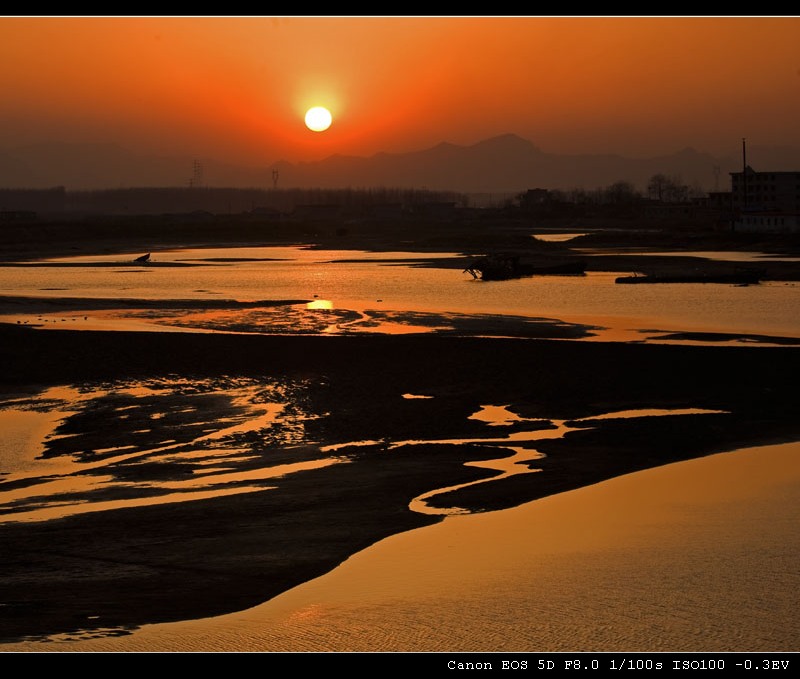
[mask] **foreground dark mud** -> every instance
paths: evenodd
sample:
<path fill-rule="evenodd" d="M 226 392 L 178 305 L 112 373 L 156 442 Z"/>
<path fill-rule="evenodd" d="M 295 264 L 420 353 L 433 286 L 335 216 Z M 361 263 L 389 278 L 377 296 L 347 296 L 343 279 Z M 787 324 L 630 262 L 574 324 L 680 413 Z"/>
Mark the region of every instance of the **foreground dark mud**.
<path fill-rule="evenodd" d="M 387 536 L 441 520 L 443 514 L 422 514 L 408 508 L 414 497 L 439 489 L 484 480 L 431 498 L 430 509 L 480 511 L 500 509 L 645 468 L 740 447 L 800 439 L 800 421 L 795 394 L 800 355 L 790 347 L 700 347 L 420 335 L 390 336 L 260 336 L 209 334 L 67 331 L 1 326 L 3 401 L 35 396 L 48 385 L 72 385 L 104 393 L 65 423 L 72 438 L 51 444 L 48 455 L 98 460 L 96 451 L 126 444 L 146 453 L 164 439 L 190 444 L 193 430 L 208 432 L 245 414 L 223 396 L 229 385 L 245 383 L 263 395 L 276 384 L 293 386 L 280 393 L 297 415 L 235 440 L 252 454 L 236 471 L 335 457 L 336 464 L 263 479 L 255 490 L 252 481 L 231 480 L 230 489 L 249 485 L 249 491 L 208 499 L 97 511 L 44 521 L 0 523 L 0 638 L 5 642 L 54 634 L 119 634 L 144 624 L 216 615 L 252 606 L 332 569 L 350 555 Z M 148 417 L 148 401 L 139 402 L 138 426 L 114 420 L 114 384 L 148 383 L 210 385 L 215 394 L 189 417 L 165 419 L 148 434 L 137 434 Z M 507 425 L 501 434 L 573 424 L 564 438 L 515 444 L 546 454 L 519 466 L 541 471 L 506 476 L 464 462 L 509 457 L 512 453 L 486 424 L 469 417 L 485 405 L 504 405 L 520 419 Z M 185 478 L 188 467 L 145 454 L 135 461 L 101 460 L 103 473 L 143 483 L 157 499 L 161 482 Z M 716 412 L 616 418 L 577 422 L 580 418 L 635 409 L 691 409 Z M 191 393 L 174 390 L 163 403 L 181 404 Z"/>

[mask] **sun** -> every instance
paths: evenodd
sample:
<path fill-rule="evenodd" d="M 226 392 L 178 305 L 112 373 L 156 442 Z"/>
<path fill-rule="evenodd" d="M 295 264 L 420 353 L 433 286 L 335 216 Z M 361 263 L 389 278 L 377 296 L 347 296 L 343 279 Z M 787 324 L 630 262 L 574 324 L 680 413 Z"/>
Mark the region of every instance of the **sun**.
<path fill-rule="evenodd" d="M 311 130 L 317 132 L 321 132 L 329 128 L 332 122 L 332 116 L 330 112 L 327 108 L 320 106 L 316 106 L 309 109 L 305 115 L 305 125 Z"/>

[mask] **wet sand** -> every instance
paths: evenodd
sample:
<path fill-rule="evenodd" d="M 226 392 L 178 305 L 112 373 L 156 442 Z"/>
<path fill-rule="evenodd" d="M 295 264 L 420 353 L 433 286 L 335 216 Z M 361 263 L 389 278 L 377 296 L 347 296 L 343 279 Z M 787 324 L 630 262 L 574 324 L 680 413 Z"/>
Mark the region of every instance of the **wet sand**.
<path fill-rule="evenodd" d="M 4 396 L 35 393 L 46 385 L 78 384 L 87 389 L 116 380 L 246 378 L 265 381 L 288 380 L 304 387 L 295 394 L 304 404 L 304 447 L 282 446 L 264 451 L 282 463 L 292 456 L 316 454 L 327 446 L 372 441 L 374 446 L 345 445 L 339 452 L 347 462 L 271 480 L 256 491 L 203 500 L 94 512 L 45 522 L 0 524 L 0 601 L 4 602 L 0 639 L 6 644 L 50 635 L 125 634 L 144 625 L 223 615 L 248 609 L 329 572 L 358 552 L 386 538 L 444 522 L 445 514 L 419 514 L 408 509 L 411 500 L 432 490 L 470 484 L 434 496 L 429 506 L 444 511 L 453 506 L 472 513 L 506 509 L 665 464 L 745 447 L 800 439 L 796 386 L 800 356 L 789 347 L 702 347 L 419 335 L 338 337 L 70 331 L 1 326 Z M 518 431 L 534 419 L 543 426 L 635 408 L 697 408 L 719 412 L 658 417 L 611 418 L 580 425 L 563 438 L 535 442 L 543 457 L 521 465 L 529 472 L 508 476 L 469 463 L 512 454 L 501 445 L 473 441 L 487 426 L 468 417 L 484 405 L 507 405 L 522 419 L 508 431 Z M 84 430 L 100 427 L 108 410 L 85 412 Z M 109 443 L 118 443 L 126 431 L 112 428 Z M 426 632 L 416 637 L 419 651 L 430 643 Z M 403 399 L 402 394 L 426 395 L 428 399 Z M 644 651 L 660 648 L 657 635 Z M 159 467 L 162 479 L 177 471 Z M 500 647 L 500 636 L 486 642 Z M 134 468 L 142 476 L 153 468 Z M 410 442 L 396 449 L 388 443 Z"/>
<path fill-rule="evenodd" d="M 256 607 L 231 615 L 180 623 L 146 626 L 124 638 L 69 634 L 48 643 L 6 645 L 8 651 L 157 652 L 699 652 L 795 652 L 800 634 L 800 617 L 795 604 L 800 578 L 795 567 L 800 553 L 800 529 L 795 518 L 800 494 L 800 447 L 798 443 L 736 451 L 643 471 L 499 512 L 449 518 L 439 524 L 387 538 L 348 559 L 335 570 Z"/>

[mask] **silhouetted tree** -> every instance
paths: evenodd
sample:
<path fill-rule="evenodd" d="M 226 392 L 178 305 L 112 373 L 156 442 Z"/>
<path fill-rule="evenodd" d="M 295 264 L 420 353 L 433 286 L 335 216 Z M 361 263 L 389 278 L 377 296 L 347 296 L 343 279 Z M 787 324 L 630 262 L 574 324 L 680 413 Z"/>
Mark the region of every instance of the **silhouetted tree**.
<path fill-rule="evenodd" d="M 660 173 L 653 175 L 649 181 L 647 188 L 649 197 L 656 200 L 663 201 L 664 197 L 665 188 L 669 181 L 668 177 L 663 174 Z"/>
<path fill-rule="evenodd" d="M 652 199 L 663 202 L 672 203 L 687 202 L 691 194 L 690 188 L 681 181 L 680 177 L 670 176 L 660 173 L 653 175 L 648 183 L 648 196 Z"/>
<path fill-rule="evenodd" d="M 608 187 L 603 192 L 604 198 L 604 202 L 614 204 L 631 204 L 639 201 L 640 195 L 632 183 L 625 181 L 618 181 Z"/>

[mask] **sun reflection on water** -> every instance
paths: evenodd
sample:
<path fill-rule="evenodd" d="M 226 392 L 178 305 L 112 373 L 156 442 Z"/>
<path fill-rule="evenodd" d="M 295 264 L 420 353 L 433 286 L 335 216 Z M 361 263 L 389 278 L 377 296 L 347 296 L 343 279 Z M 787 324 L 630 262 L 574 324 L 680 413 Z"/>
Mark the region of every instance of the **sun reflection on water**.
<path fill-rule="evenodd" d="M 329 300 L 321 299 L 316 299 L 306 304 L 306 308 L 310 310 L 333 310 L 333 302 Z"/>

